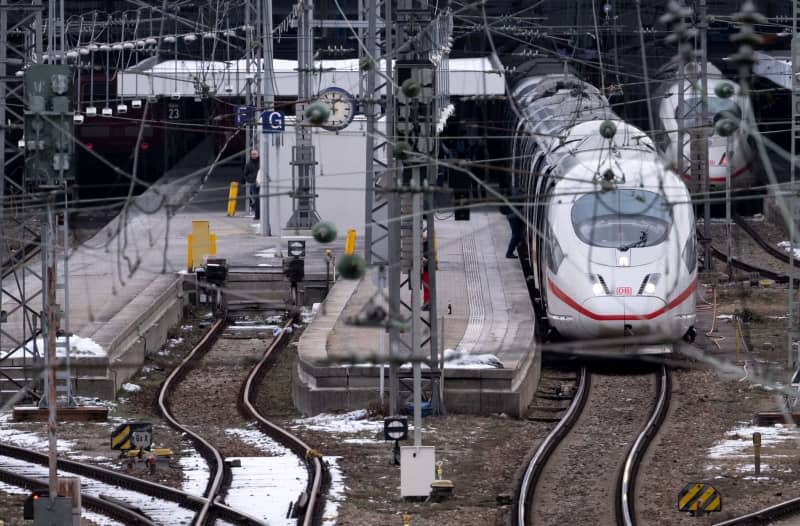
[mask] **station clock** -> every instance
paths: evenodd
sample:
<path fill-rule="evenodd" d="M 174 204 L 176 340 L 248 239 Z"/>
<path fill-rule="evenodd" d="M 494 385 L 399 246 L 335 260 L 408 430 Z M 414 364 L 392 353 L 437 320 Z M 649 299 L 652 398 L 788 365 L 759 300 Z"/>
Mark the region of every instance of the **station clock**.
<path fill-rule="evenodd" d="M 317 101 L 328 107 L 329 111 L 329 116 L 321 125 L 322 128 L 332 131 L 337 131 L 346 128 L 352 121 L 356 112 L 356 104 L 355 99 L 352 94 L 341 88 L 335 87 L 330 87 L 323 90 L 318 94 Z"/>

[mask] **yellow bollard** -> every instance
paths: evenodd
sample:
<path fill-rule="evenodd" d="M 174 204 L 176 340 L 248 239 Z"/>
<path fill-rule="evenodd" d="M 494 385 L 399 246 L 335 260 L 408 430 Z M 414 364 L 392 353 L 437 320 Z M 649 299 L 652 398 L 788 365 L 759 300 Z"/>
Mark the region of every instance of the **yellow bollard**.
<path fill-rule="evenodd" d="M 209 236 L 209 255 L 212 256 L 216 256 L 217 249 L 216 244 L 217 239 L 215 233 L 210 233 Z"/>
<path fill-rule="evenodd" d="M 210 229 L 210 225 L 209 221 L 203 220 L 196 220 L 192 222 L 192 237 L 193 267 L 196 268 L 202 266 L 205 258 L 211 254 Z"/>
<path fill-rule="evenodd" d="M 351 255 L 355 252 L 356 236 L 356 229 L 349 229 L 347 233 L 344 251 L 346 255 Z"/>
<path fill-rule="evenodd" d="M 402 516 L 403 526 L 411 526 L 411 515 L 409 514 L 403 514 Z"/>
<path fill-rule="evenodd" d="M 193 251 L 192 234 L 187 235 L 187 272 L 193 272 Z"/>
<path fill-rule="evenodd" d="M 227 217 L 233 217 L 235 213 L 237 196 L 238 196 L 238 182 L 231 182 L 229 192 L 229 198 L 227 208 Z"/>

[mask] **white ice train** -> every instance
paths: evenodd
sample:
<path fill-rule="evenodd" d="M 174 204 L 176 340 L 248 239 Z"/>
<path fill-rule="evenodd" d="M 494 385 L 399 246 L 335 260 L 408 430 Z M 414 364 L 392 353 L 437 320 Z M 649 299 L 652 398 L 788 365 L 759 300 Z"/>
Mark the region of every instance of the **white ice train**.
<path fill-rule="evenodd" d="M 708 124 L 711 128 L 709 139 L 709 181 L 712 187 L 724 187 L 730 170 L 732 188 L 749 188 L 754 181 L 753 164 L 754 151 L 748 142 L 746 134 L 739 128 L 731 137 L 732 165 L 728 157 L 728 139 L 715 132 L 713 124 L 727 113 L 737 120 L 750 111 L 749 99 L 739 94 L 738 84 L 725 79 L 720 70 L 711 63 L 707 63 L 707 84 Z M 679 145 L 679 104 L 680 82 L 677 78 L 678 67 L 674 64 L 668 64 L 657 74 L 662 80 L 656 92 L 657 109 L 655 139 L 665 161 L 670 168 L 677 171 Z M 684 130 L 702 125 L 701 104 L 701 93 L 698 89 L 699 81 L 694 88 L 691 82 L 684 81 Z M 682 168 L 684 180 L 689 181 L 690 163 L 690 138 L 687 132 L 684 137 Z M 735 90 L 731 97 L 723 98 L 717 95 L 718 88 L 726 84 Z M 699 76 L 700 68 L 696 62 L 685 66 L 686 76 L 692 68 Z"/>
<path fill-rule="evenodd" d="M 516 186 L 525 198 L 524 212 L 528 226 L 525 243 L 530 259 L 537 314 L 550 338 L 579 339 L 636 337 L 662 342 L 694 337 L 696 273 L 697 261 L 693 211 L 686 186 L 675 173 L 665 168 L 650 137 L 616 116 L 598 89 L 571 74 L 534 74 L 517 81 L 512 95 L 518 120 L 512 155 L 515 173 L 522 174 Z"/>

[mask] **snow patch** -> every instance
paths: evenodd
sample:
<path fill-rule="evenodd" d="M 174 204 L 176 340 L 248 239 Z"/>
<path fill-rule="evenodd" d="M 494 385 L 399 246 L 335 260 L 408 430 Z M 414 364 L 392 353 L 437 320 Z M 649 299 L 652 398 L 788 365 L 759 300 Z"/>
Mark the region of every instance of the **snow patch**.
<path fill-rule="evenodd" d="M 90 338 L 84 338 L 77 335 L 69 336 L 70 357 L 106 357 L 106 351 L 103 347 Z M 24 351 L 19 347 L 1 356 L 0 359 L 12 354 L 16 357 L 21 357 L 22 353 L 33 356 L 34 349 L 37 349 L 40 353 L 44 353 L 44 338 L 37 338 L 36 340 L 27 342 L 24 347 Z M 56 342 L 56 347 L 57 357 L 66 357 L 66 337 L 57 337 Z"/>
<path fill-rule="evenodd" d="M 305 307 L 302 308 L 301 313 L 301 319 L 304 324 L 308 324 L 312 322 L 319 312 L 321 308 L 321 303 L 314 303 L 310 310 Z"/>
<path fill-rule="evenodd" d="M 345 499 L 345 493 L 346 487 L 344 483 L 344 476 L 341 468 L 339 464 L 341 457 L 331 456 L 325 456 L 328 467 L 328 473 L 330 477 L 330 485 L 323 512 L 322 521 L 322 526 L 335 526 L 337 523 L 339 508 Z"/>
<path fill-rule="evenodd" d="M 788 241 L 782 241 L 777 244 L 778 247 L 783 249 L 787 253 L 794 253 L 794 259 L 800 259 L 800 248 L 794 247 L 792 251 L 792 244 Z"/>
<path fill-rule="evenodd" d="M 258 448 L 265 452 L 275 456 L 294 455 L 290 450 L 264 434 L 257 429 L 228 428 L 224 430 L 225 434 L 235 436 L 243 442 L 247 444 Z"/>
<path fill-rule="evenodd" d="M 785 441 L 800 438 L 800 431 L 794 427 L 788 427 L 778 424 L 774 426 L 755 426 L 743 424 L 725 433 L 728 438 L 717 442 L 708 451 L 707 456 L 711 459 L 751 459 L 753 446 L 752 437 L 755 432 L 761 433 L 762 449 L 766 449 Z"/>
<path fill-rule="evenodd" d="M 241 467 L 231 467 L 232 482 L 225 499 L 227 504 L 252 516 L 264 520 L 271 526 L 295 526 L 298 520 L 285 517 L 290 504 L 306 489 L 307 470 L 298 457 L 290 453 L 284 456 L 258 457 L 230 457 L 225 460 L 240 460 Z"/>
<path fill-rule="evenodd" d="M 182 490 L 196 495 L 203 495 L 210 475 L 206 461 L 193 449 L 183 449 L 179 460 L 182 470 L 184 478 L 182 485 Z"/>
<path fill-rule="evenodd" d="M 321 431 L 331 433 L 346 433 L 377 432 L 383 429 L 383 420 L 368 420 L 368 412 L 364 409 L 362 409 L 340 414 L 335 414 L 323 413 L 312 417 L 295 420 L 295 428 L 303 428 L 314 431 Z"/>
<path fill-rule="evenodd" d="M 46 436 L 41 436 L 35 433 L 20 430 L 12 426 L 11 412 L 0 415 L 0 433 L 0 442 L 4 442 L 11 445 L 40 452 L 46 452 L 49 448 L 49 443 Z M 57 449 L 61 452 L 67 451 L 76 448 L 76 443 L 72 441 L 68 440 L 57 439 Z"/>
<path fill-rule="evenodd" d="M 134 392 L 138 392 L 142 389 L 139 385 L 131 383 L 125 383 L 121 386 L 124 391 L 133 393 Z"/>
<path fill-rule="evenodd" d="M 498 359 L 496 355 L 490 354 L 477 354 L 473 355 L 463 350 L 446 349 L 444 352 L 444 368 L 476 369 L 504 368 L 503 363 Z"/>

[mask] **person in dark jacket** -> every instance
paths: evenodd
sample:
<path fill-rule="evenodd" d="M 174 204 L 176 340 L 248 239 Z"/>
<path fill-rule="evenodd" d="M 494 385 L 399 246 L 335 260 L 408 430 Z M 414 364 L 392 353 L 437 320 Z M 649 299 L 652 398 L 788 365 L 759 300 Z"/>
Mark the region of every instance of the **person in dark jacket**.
<path fill-rule="evenodd" d="M 500 207 L 500 212 L 504 214 L 508 220 L 511 232 L 511 239 L 510 239 L 506 254 L 506 258 L 518 258 L 514 253 L 520 243 L 522 242 L 524 229 L 524 220 L 515 212 L 517 212 L 513 206 L 507 206 L 505 205 Z"/>
<path fill-rule="evenodd" d="M 251 208 L 254 213 L 254 220 L 260 220 L 259 193 L 259 189 L 256 178 L 260 168 L 260 160 L 258 150 L 253 149 L 250 153 L 250 158 L 246 164 L 244 169 L 243 178 L 244 182 L 248 183 L 249 193 L 248 197 Z"/>

